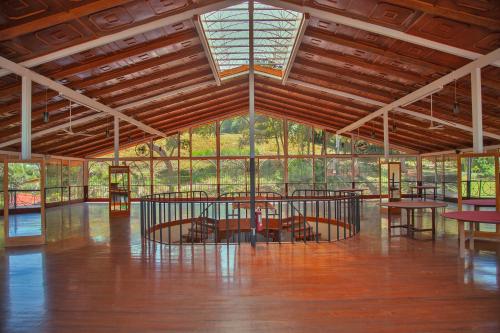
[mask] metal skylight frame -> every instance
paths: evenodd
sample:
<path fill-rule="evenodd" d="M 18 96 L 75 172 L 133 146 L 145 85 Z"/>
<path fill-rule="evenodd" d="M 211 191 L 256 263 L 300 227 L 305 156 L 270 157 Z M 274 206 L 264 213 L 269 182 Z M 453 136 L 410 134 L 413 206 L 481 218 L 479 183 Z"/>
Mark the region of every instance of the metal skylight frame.
<path fill-rule="evenodd" d="M 249 28 L 248 1 L 234 6 L 202 15 L 200 19 L 209 48 L 219 73 L 240 67 L 249 65 Z M 303 14 L 255 2 L 254 9 L 254 46 L 255 64 L 261 66 L 284 71 L 294 45 L 298 30 L 303 18 Z"/>

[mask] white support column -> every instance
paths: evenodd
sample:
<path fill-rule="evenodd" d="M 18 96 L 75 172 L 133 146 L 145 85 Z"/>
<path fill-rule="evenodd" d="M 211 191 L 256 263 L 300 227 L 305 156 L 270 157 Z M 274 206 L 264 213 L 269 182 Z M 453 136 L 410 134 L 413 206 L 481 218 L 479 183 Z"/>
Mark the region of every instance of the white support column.
<path fill-rule="evenodd" d="M 471 86 L 472 108 L 472 117 L 473 139 L 473 149 L 474 153 L 483 153 L 483 136 L 482 113 L 482 105 L 481 82 L 481 68 L 475 68 L 471 73 Z"/>
<path fill-rule="evenodd" d="M 120 119 L 119 118 L 115 116 L 114 119 L 114 160 L 113 164 L 116 166 L 120 165 L 119 164 L 119 136 L 120 138 L 119 129 L 119 123 Z"/>
<path fill-rule="evenodd" d="M 23 160 L 27 160 L 31 159 L 31 123 L 32 101 L 32 81 L 27 76 L 22 76 L 22 86 L 21 107 L 21 111 L 22 115 L 21 118 L 22 122 L 21 145 L 21 156 Z"/>
<path fill-rule="evenodd" d="M 255 214 L 256 208 L 255 197 L 256 181 L 255 158 L 255 114 L 254 85 L 254 21 L 254 1 L 250 0 L 248 3 L 249 7 L 249 134 L 250 156 L 250 198 L 250 223 L 252 231 L 251 238 L 251 244 L 254 248 L 256 245 L 256 221 Z"/>
<path fill-rule="evenodd" d="M 388 111 L 385 111 L 383 115 L 383 121 L 384 141 L 384 157 L 387 158 L 388 158 L 390 153 L 389 136 L 389 120 Z"/>

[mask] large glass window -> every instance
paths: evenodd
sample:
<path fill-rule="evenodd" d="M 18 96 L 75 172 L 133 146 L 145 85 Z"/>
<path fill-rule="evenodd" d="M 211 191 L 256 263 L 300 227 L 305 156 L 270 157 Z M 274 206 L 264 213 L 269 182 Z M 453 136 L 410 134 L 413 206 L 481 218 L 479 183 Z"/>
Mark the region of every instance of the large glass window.
<path fill-rule="evenodd" d="M 126 163 L 130 169 L 130 182 L 131 198 L 139 198 L 146 195 L 150 195 L 150 187 L 151 183 L 150 174 L 150 161 L 127 161 Z"/>
<path fill-rule="evenodd" d="M 89 161 L 88 164 L 89 173 L 88 184 L 88 194 L 89 198 L 93 199 L 108 198 L 109 196 L 108 190 L 109 176 L 109 167 L 112 163 L 108 161 Z"/>
<path fill-rule="evenodd" d="M 248 160 L 244 159 L 232 159 L 228 160 L 220 160 L 220 190 L 221 194 L 225 193 L 234 192 L 244 192 L 249 191 L 248 163 Z"/>
<path fill-rule="evenodd" d="M 279 159 L 259 159 L 258 166 L 258 187 L 259 191 L 264 192 L 274 192 L 284 194 L 284 161 Z"/>
<path fill-rule="evenodd" d="M 165 138 L 159 139 L 154 141 L 153 146 L 153 157 L 178 157 L 179 151 L 178 153 L 179 138 L 178 134 L 174 134 L 176 135 L 169 136 Z"/>
<path fill-rule="evenodd" d="M 354 180 L 356 183 L 356 188 L 365 188 L 369 190 L 364 192 L 366 194 L 380 194 L 379 187 L 379 157 L 364 157 L 362 158 L 354 158 Z"/>
<path fill-rule="evenodd" d="M 157 160 L 153 162 L 154 193 L 174 192 L 178 190 L 178 160 Z"/>
<path fill-rule="evenodd" d="M 192 190 L 204 191 L 208 194 L 212 196 L 217 195 L 217 172 L 216 165 L 217 165 L 215 160 L 192 160 Z"/>
<path fill-rule="evenodd" d="M 331 132 L 327 132 L 326 139 L 326 150 L 327 154 L 351 154 L 351 138 L 341 135 L 337 135 Z"/>

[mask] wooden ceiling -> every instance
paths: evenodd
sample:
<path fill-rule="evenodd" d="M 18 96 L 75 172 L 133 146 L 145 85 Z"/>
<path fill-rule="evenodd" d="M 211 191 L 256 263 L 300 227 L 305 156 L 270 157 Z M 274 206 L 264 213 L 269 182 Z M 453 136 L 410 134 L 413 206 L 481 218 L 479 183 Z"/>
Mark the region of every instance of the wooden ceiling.
<path fill-rule="evenodd" d="M 208 61 L 192 20 L 186 20 L 37 66 L 33 70 L 112 107 L 117 107 L 164 93 L 196 85 L 201 88 L 125 110 L 124 113 L 154 128 L 169 134 L 190 126 L 232 115 L 248 112 L 248 76 L 244 74 L 223 80 L 222 86 L 216 86 Z M 292 68 L 289 78 L 389 103 L 466 64 L 469 60 L 416 45 L 311 17 Z M 27 0 L 23 1 L 5 1 L 0 4 L 0 55 L 17 63 L 133 27 L 147 22 L 204 6 L 219 1 L 157 0 L 96 0 L 92 1 Z M 500 47 L 500 5 L 499 1 L 449 0 L 410 0 L 401 5 L 400 1 L 387 0 L 289 1 L 406 32 L 413 35 L 484 54 Z M 341 128 L 376 110 L 376 106 L 324 93 L 292 84 L 282 85 L 280 80 L 257 74 L 255 92 L 257 111 L 306 122 L 333 131 Z M 429 122 L 398 113 L 391 116 L 390 142 L 421 153 L 472 147 L 472 137 L 470 133 L 449 127 L 439 130 L 428 130 Z M 60 135 L 56 133 L 33 139 L 32 148 L 35 153 L 81 157 L 112 147 L 113 138 L 105 133 L 112 130 L 112 117 L 100 117 L 72 129 L 92 135 L 91 137 Z M 0 78 L 0 144 L 20 137 L 20 77 L 12 74 Z M 34 83 L 32 123 L 33 133 L 67 122 L 69 102 L 54 92 Z M 465 77 L 457 81 L 457 96 L 461 112 L 457 116 L 452 113 L 455 92 L 453 83 L 434 95 L 434 116 L 471 127 L 470 78 Z M 500 68 L 489 66 L 482 70 L 483 124 L 485 131 L 500 135 Z M 122 143 L 145 138 L 146 134 L 134 126 L 121 122 L 120 138 Z M 378 118 L 359 128 L 359 135 L 369 136 L 374 130 L 378 139 L 383 138 L 382 119 Z M 429 115 L 429 98 L 405 108 Z M 73 121 L 97 113 L 84 107 L 73 107 Z M 20 150 L 19 143 L 1 149 Z M 46 110 L 51 119 L 45 124 L 42 117 Z M 500 143 L 485 137 L 485 145 Z"/>

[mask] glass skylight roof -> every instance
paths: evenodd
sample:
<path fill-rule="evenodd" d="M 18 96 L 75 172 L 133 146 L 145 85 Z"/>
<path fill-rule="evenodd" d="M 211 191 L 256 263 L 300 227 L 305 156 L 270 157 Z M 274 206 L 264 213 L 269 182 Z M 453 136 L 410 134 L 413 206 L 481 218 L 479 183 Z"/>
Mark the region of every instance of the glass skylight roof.
<path fill-rule="evenodd" d="M 215 62 L 221 72 L 249 64 L 249 2 L 244 3 L 202 15 L 201 20 L 204 31 Z M 275 69 L 284 70 L 293 47 L 294 43 L 302 18 L 302 14 L 296 12 L 254 2 L 254 64 Z"/>

